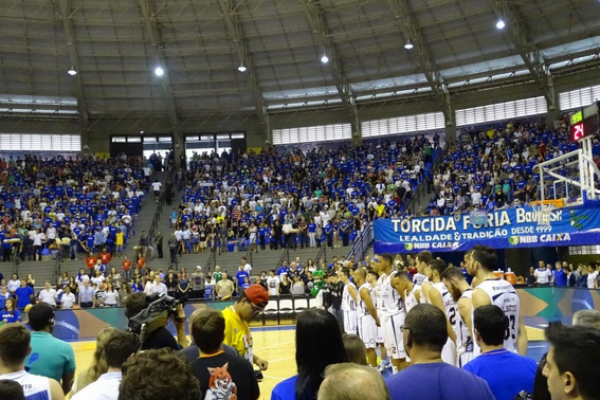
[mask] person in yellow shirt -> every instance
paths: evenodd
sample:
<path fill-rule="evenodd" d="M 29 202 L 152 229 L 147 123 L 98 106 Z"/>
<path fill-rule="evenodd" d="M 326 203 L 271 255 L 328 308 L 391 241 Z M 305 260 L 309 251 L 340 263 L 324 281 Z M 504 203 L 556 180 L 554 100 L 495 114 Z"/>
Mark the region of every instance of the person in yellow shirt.
<path fill-rule="evenodd" d="M 260 371 L 264 371 L 268 369 L 268 362 L 262 359 L 253 353 L 253 342 L 249 324 L 257 313 L 261 312 L 266 306 L 269 300 L 269 296 L 267 290 L 260 285 L 254 284 L 241 293 L 234 305 L 227 308 L 223 311 L 223 316 L 225 320 L 225 333 L 224 344 L 228 345 L 236 349 L 243 358 L 247 359 L 250 363 L 258 366 Z M 257 378 L 262 380 L 262 375 L 259 371 Z"/>
<path fill-rule="evenodd" d="M 115 239 L 116 251 L 118 255 L 122 254 L 123 250 L 124 242 L 124 235 L 122 231 L 118 230 L 115 235 Z"/>

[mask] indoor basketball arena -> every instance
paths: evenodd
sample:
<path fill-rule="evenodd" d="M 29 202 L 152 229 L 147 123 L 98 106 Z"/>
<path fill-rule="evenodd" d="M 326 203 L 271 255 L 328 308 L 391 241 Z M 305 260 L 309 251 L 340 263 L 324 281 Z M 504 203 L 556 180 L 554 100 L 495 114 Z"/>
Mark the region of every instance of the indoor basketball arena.
<path fill-rule="evenodd" d="M 600 400 L 600 0 L 2 0 L 0 18 L 0 399 L 14 400 L 502 400 Z"/>

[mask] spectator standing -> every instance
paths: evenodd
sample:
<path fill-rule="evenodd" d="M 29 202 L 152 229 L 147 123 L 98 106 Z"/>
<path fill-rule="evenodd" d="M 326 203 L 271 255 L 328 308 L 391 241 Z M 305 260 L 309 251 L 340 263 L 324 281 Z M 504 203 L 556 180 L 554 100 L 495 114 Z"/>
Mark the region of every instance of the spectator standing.
<path fill-rule="evenodd" d="M 0 322 L 8 323 L 12 323 L 21 322 L 20 312 L 17 310 L 15 300 L 12 298 L 7 298 L 5 305 L 2 311 L 2 315 L 0 315 Z"/>
<path fill-rule="evenodd" d="M 269 296 L 266 290 L 258 284 L 254 284 L 240 294 L 235 304 L 227 308 L 223 312 L 223 316 L 226 324 L 225 329 L 225 336 L 224 343 L 236 349 L 240 355 L 251 363 L 257 365 L 261 371 L 267 370 L 268 366 L 268 362 L 262 359 L 253 353 L 253 342 L 249 324 L 257 313 L 261 312 L 265 307 L 269 300 Z M 227 279 L 223 279 L 220 283 Z"/>
<path fill-rule="evenodd" d="M 52 307 L 56 307 L 56 299 L 57 295 L 55 290 L 51 287 L 51 283 L 47 281 L 46 283 L 45 281 L 45 288 L 41 291 L 40 292 L 38 296 L 38 300 L 42 303 L 48 304 L 48 305 Z"/>
<path fill-rule="evenodd" d="M 260 392 L 256 376 L 252 367 L 243 357 L 224 351 L 222 344 L 224 339 L 226 322 L 220 311 L 206 308 L 198 312 L 191 327 L 191 332 L 194 342 L 198 344 L 200 357 L 191 363 L 190 367 L 193 375 L 199 380 L 201 390 L 205 398 L 216 398 L 229 399 L 235 396 L 239 400 L 255 400 L 259 398 Z"/>
<path fill-rule="evenodd" d="M 140 346 L 139 337 L 133 333 L 117 330 L 113 330 L 104 344 L 104 351 L 107 368 L 107 371 L 98 377 L 96 381 L 88 385 L 72 397 L 71 400 L 118 400 L 119 396 L 119 388 L 122 378 L 122 370 L 123 364 L 137 352 Z"/>
<path fill-rule="evenodd" d="M 548 286 L 552 277 L 552 273 L 546 266 L 543 260 L 539 262 L 539 267 L 536 269 L 534 274 L 536 279 L 536 285 L 539 286 Z"/>
<path fill-rule="evenodd" d="M 38 304 L 33 306 L 29 312 L 29 324 L 33 332 L 31 334 L 31 353 L 27 358 L 27 363 L 30 373 L 47 377 L 61 383 L 62 388 L 65 395 L 69 393 L 74 379 L 74 373 L 76 368 L 73 348 L 67 343 L 52 336 L 52 332 L 55 324 L 55 315 L 53 309 L 49 306 L 45 304 Z"/>
<path fill-rule="evenodd" d="M 75 295 L 71 292 L 71 288 L 67 285 L 63 290 L 63 292 L 60 298 L 60 301 L 61 309 L 72 309 L 75 304 L 76 304 L 76 300 Z"/>
<path fill-rule="evenodd" d="M 529 271 L 526 276 L 526 283 L 528 287 L 532 287 L 534 286 L 536 281 L 535 269 L 532 265 L 529 269 Z"/>
<path fill-rule="evenodd" d="M 225 271 L 222 276 L 222 279 L 217 282 L 214 289 L 217 295 L 221 300 L 225 300 L 231 298 L 235 290 L 234 283 L 228 277 Z"/>
<path fill-rule="evenodd" d="M 31 335 L 29 331 L 23 325 L 17 324 L 13 324 L 0 327 L 0 380 L 7 380 L 14 381 L 20 384 L 24 393 L 26 399 L 55 400 L 64 400 L 64 395 L 58 382 L 49 378 L 32 374 L 25 370 L 25 359 L 30 351 Z"/>
<path fill-rule="evenodd" d="M 35 302 L 35 293 L 33 289 L 27 285 L 26 279 L 22 279 L 20 283 L 20 287 L 15 290 L 15 294 L 17 299 L 17 307 L 19 311 L 23 312 L 26 306 Z"/>
<path fill-rule="evenodd" d="M 271 394 L 271 400 L 311 400 L 315 398 L 323 381 L 323 377 L 326 367 L 333 364 L 348 362 L 348 358 L 344 346 L 338 322 L 332 314 L 320 309 L 309 309 L 302 312 L 298 318 L 296 332 L 296 362 L 298 374 L 276 385 Z M 320 340 L 313 340 L 316 336 Z"/>
<path fill-rule="evenodd" d="M 98 332 L 96 338 L 96 348 L 94 352 L 93 359 L 90 365 L 78 374 L 72 387 L 71 395 L 73 396 L 91 383 L 96 381 L 99 377 L 107 371 L 106 359 L 105 355 L 104 346 L 106 342 L 113 332 L 117 330 L 117 329 L 111 326 L 107 326 Z"/>
<path fill-rule="evenodd" d="M 78 301 L 78 305 L 82 308 L 92 308 L 94 304 L 94 289 L 90 285 L 90 280 L 84 281 L 83 285 L 79 292 Z"/>
<path fill-rule="evenodd" d="M 474 321 L 475 338 L 481 349 L 481 355 L 468 363 L 463 368 L 486 381 L 489 385 L 496 400 L 512 400 L 523 390 L 532 394 L 537 367 L 537 363 L 533 359 L 513 353 L 504 348 L 504 336 L 508 327 L 509 319 L 499 307 L 492 305 L 478 307 L 474 312 Z"/>
<path fill-rule="evenodd" d="M 554 285 L 558 287 L 566 287 L 567 285 L 567 274 L 565 270 L 563 269 L 561 261 L 557 261 L 555 265 L 556 266 L 554 270 L 552 271 L 553 277 Z"/>
<path fill-rule="evenodd" d="M 443 362 L 441 356 L 442 350 L 447 341 L 448 337 L 446 316 L 441 310 L 431 304 L 421 304 L 416 306 L 407 314 L 404 325 L 400 328 L 403 333 L 405 348 L 411 360 L 412 365 L 387 379 L 387 384 L 392 400 L 493 400 L 494 396 L 486 382 L 468 372 Z"/>
<path fill-rule="evenodd" d="M 192 294 L 191 298 L 204 298 L 204 282 L 205 276 L 200 265 L 199 264 L 191 275 Z"/>
<path fill-rule="evenodd" d="M 596 281 L 599 275 L 596 264 L 592 262 L 587 268 L 587 288 L 590 289 L 596 289 L 597 287 L 597 283 Z"/>
<path fill-rule="evenodd" d="M 0 309 L 4 309 L 5 303 L 8 298 L 13 298 L 13 297 L 8 291 L 7 287 L 3 285 L 0 289 Z M 0 283 L 1 285 L 1 280 Z"/>

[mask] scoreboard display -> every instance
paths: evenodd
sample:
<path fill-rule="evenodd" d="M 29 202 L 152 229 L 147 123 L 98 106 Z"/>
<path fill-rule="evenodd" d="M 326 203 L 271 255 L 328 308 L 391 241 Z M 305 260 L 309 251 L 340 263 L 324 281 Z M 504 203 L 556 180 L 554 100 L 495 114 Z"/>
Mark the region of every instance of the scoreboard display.
<path fill-rule="evenodd" d="M 576 111 L 570 115 L 571 137 L 571 141 L 578 142 L 587 137 L 593 135 L 599 130 L 599 102 L 591 105 L 583 109 Z"/>

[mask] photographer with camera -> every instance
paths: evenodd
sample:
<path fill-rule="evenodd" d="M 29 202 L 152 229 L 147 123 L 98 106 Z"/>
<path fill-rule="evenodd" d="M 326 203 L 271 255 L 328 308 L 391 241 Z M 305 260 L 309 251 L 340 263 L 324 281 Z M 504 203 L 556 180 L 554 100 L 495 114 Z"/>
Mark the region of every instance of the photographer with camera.
<path fill-rule="evenodd" d="M 185 332 L 185 322 L 186 318 L 184 313 L 183 306 L 176 300 L 168 296 L 156 294 L 148 296 L 142 292 L 130 294 L 126 301 L 126 316 L 129 320 L 129 330 L 135 333 L 140 334 L 142 342 L 142 350 L 169 348 L 176 350 L 187 347 L 187 338 Z M 177 342 L 165 327 L 170 317 L 177 331 Z"/>

